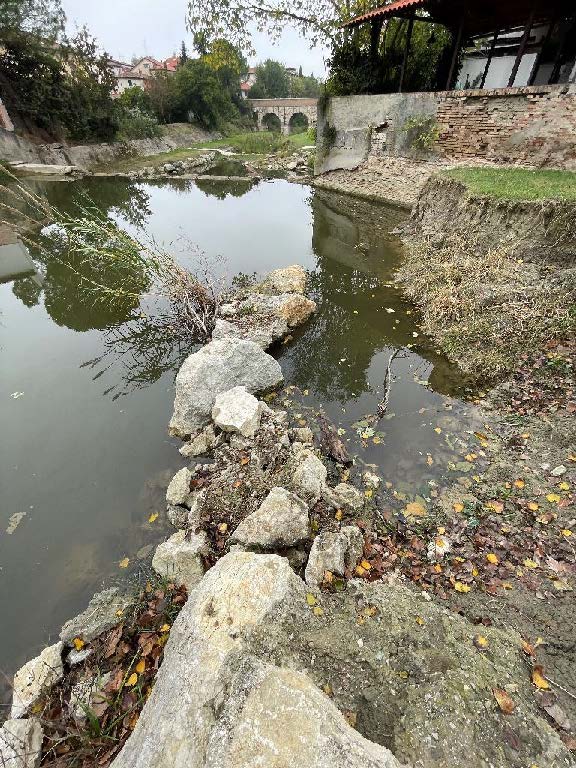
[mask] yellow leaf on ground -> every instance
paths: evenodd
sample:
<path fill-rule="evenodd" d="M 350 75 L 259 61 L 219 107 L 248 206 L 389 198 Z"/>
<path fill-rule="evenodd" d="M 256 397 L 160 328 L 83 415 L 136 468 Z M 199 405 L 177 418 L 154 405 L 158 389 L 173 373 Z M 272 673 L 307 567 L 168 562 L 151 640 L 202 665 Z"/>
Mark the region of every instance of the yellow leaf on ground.
<path fill-rule="evenodd" d="M 341 509 L 338 509 L 335 514 L 335 519 L 340 521 L 343 517 L 343 513 Z"/>
<path fill-rule="evenodd" d="M 165 624 L 161 626 L 160 631 L 164 633 L 170 631 L 170 625 L 166 623 Z"/>
<path fill-rule="evenodd" d="M 312 593 L 308 592 L 307 594 L 306 592 L 306 601 L 309 606 L 314 606 L 317 602 L 316 598 Z"/>
<path fill-rule="evenodd" d="M 547 493 L 546 499 L 551 503 L 555 503 L 560 502 L 561 498 L 558 494 L 552 493 L 548 494 Z"/>
<path fill-rule="evenodd" d="M 122 568 L 127 568 L 130 562 L 128 557 L 124 557 L 119 563 L 119 567 Z"/>
<path fill-rule="evenodd" d="M 458 592 L 462 593 L 466 593 L 470 591 L 471 587 L 468 585 L 458 581 L 457 580 L 454 584 L 454 589 Z"/>
<path fill-rule="evenodd" d="M 434 427 L 434 431 L 438 434 L 441 434 L 442 430 L 440 427 L 436 427 L 435 429 Z"/>
<path fill-rule="evenodd" d="M 406 515 L 413 516 L 422 517 L 427 515 L 427 512 L 425 508 L 421 503 L 417 502 L 411 502 L 406 505 L 404 512 Z"/>
<path fill-rule="evenodd" d="M 368 499 L 372 498 L 373 494 L 373 490 L 371 489 L 366 489 L 364 493 L 364 496 Z"/>
<path fill-rule="evenodd" d="M 126 686 L 132 687 L 136 684 L 138 680 L 138 676 L 136 673 L 132 673 L 126 682 Z"/>
<path fill-rule="evenodd" d="M 228 528 L 228 524 L 226 523 L 220 523 L 218 526 L 218 530 L 220 533 L 224 533 L 226 532 Z"/>
<path fill-rule="evenodd" d="M 145 660 L 141 659 L 137 664 L 135 668 L 135 670 L 138 674 L 142 674 L 145 670 L 145 665 L 146 667 Z"/>
<path fill-rule="evenodd" d="M 528 504 L 528 508 L 532 511 L 534 511 L 538 510 L 539 506 L 536 502 L 529 502 Z"/>
<path fill-rule="evenodd" d="M 532 569 L 538 568 L 538 564 L 534 561 L 528 558 L 523 561 L 523 565 L 527 568 Z"/>
<path fill-rule="evenodd" d="M 510 714 L 515 710 L 515 705 L 509 694 L 503 689 L 499 688 L 493 688 L 492 691 L 495 698 L 501 711 L 505 714 Z"/>
<path fill-rule="evenodd" d="M 435 564 L 434 566 L 434 570 L 437 574 L 438 573 L 442 572 L 442 566 L 439 564 Z"/>
<path fill-rule="evenodd" d="M 534 685 L 538 688 L 542 690 L 546 690 L 550 688 L 548 681 L 544 678 L 543 673 L 543 667 L 539 665 L 535 665 L 533 669 L 532 674 L 532 681 Z"/>
<path fill-rule="evenodd" d="M 315 606 L 313 609 L 313 614 L 317 616 L 321 616 L 324 614 L 324 610 L 319 606 Z"/>
<path fill-rule="evenodd" d="M 489 553 L 486 555 L 486 559 L 489 563 L 494 564 L 498 564 L 499 560 L 498 556 L 493 553 Z"/>
<path fill-rule="evenodd" d="M 492 501 L 488 502 L 486 506 L 490 509 L 491 509 L 498 514 L 502 513 L 504 509 L 504 505 L 502 502 L 496 501 Z"/>
<path fill-rule="evenodd" d="M 155 522 L 159 515 L 158 513 L 153 513 L 149 516 L 148 521 L 151 523 Z"/>
<path fill-rule="evenodd" d="M 240 458 L 240 463 L 241 465 L 245 465 L 249 463 L 250 459 L 248 456 L 242 456 L 241 460 Z"/>
<path fill-rule="evenodd" d="M 380 437 L 376 436 L 372 439 L 373 444 L 379 445 L 382 441 Z"/>
<path fill-rule="evenodd" d="M 85 643 L 81 638 L 77 637 L 73 639 L 73 643 L 76 650 L 79 651 L 84 647 Z"/>
<path fill-rule="evenodd" d="M 458 502 L 453 504 L 453 508 L 456 513 L 460 513 L 463 512 L 464 508 L 464 504 Z"/>
<path fill-rule="evenodd" d="M 418 625 L 422 626 L 425 624 L 425 620 L 422 617 L 418 616 L 417 616 L 415 620 Z"/>
<path fill-rule="evenodd" d="M 562 529 L 561 534 L 566 537 L 568 537 L 572 536 L 572 531 L 568 529 Z"/>
<path fill-rule="evenodd" d="M 514 482 L 514 486 L 520 489 L 524 488 L 525 484 L 525 481 L 522 479 L 516 479 Z"/>
<path fill-rule="evenodd" d="M 488 648 L 489 642 L 485 636 L 478 634 L 473 638 L 473 642 L 476 647 L 480 650 L 484 650 Z"/>
<path fill-rule="evenodd" d="M 567 491 L 570 489 L 570 485 L 566 482 L 564 481 L 559 484 L 559 489 L 563 491 Z"/>

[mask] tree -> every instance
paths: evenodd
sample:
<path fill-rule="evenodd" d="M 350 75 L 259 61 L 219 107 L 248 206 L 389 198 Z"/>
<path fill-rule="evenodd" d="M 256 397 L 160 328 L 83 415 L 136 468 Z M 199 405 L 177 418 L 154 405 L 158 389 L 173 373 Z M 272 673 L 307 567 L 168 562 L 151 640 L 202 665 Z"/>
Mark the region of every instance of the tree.
<path fill-rule="evenodd" d="M 174 115 L 179 120 L 195 119 L 205 127 L 211 129 L 222 127 L 224 123 L 233 119 L 239 114 L 230 98 L 229 93 L 224 89 L 215 71 L 202 60 L 189 60 L 182 66 L 178 68 L 172 79 L 174 83 L 175 94 Z"/>
<path fill-rule="evenodd" d="M 60 36 L 64 30 L 65 16 L 60 0 L 2 0 L 0 14 L 0 39 L 5 40 L 7 36 L 14 33 L 41 34 L 45 40 L 54 40 Z"/>
<path fill-rule="evenodd" d="M 289 96 L 290 92 L 290 79 L 284 66 L 280 63 L 271 59 L 267 59 L 264 63 L 260 64 L 256 67 L 256 82 L 252 87 L 249 94 L 250 98 L 284 98 Z"/>
<path fill-rule="evenodd" d="M 188 59 L 188 57 L 185 43 L 186 42 L 182 41 L 181 46 L 181 51 L 179 61 L 179 65 L 181 65 L 185 64 Z"/>

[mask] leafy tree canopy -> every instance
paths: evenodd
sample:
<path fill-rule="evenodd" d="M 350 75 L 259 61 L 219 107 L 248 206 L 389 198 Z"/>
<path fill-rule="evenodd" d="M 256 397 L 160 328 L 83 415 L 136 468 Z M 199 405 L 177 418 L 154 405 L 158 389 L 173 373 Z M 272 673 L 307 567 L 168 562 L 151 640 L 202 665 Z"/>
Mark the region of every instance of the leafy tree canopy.
<path fill-rule="evenodd" d="M 290 96 L 290 79 L 284 66 L 278 62 L 270 59 L 256 66 L 256 81 L 252 87 L 249 94 L 251 98 L 284 98 Z"/>
<path fill-rule="evenodd" d="M 41 34 L 45 39 L 55 39 L 63 33 L 65 20 L 65 15 L 60 0 L 0 0 L 0 38 L 5 39 L 7 35 L 24 32 L 25 33 Z"/>

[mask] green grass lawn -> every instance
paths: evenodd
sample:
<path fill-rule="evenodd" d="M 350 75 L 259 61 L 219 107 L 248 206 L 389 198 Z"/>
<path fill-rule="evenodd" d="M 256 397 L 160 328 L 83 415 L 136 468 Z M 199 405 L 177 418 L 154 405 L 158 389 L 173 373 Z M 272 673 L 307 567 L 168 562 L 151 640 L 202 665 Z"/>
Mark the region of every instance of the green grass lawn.
<path fill-rule="evenodd" d="M 503 199 L 526 200 L 538 200 L 553 199 L 576 200 L 576 173 L 562 170 L 533 170 L 517 168 L 470 168 L 463 167 L 447 170 L 443 173 L 463 183 L 474 193 Z"/>

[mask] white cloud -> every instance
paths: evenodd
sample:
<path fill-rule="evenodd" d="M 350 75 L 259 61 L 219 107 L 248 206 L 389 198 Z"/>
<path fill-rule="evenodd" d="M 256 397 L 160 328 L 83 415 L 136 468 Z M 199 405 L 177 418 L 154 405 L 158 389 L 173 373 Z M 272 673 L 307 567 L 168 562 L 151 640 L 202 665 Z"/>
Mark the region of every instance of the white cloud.
<path fill-rule="evenodd" d="M 130 60 L 133 55 L 151 55 L 158 58 L 165 58 L 179 51 L 183 38 L 191 49 L 190 35 L 185 28 L 186 0 L 108 0 L 61 0 L 67 16 L 69 32 L 74 32 L 76 28 L 86 25 L 102 46 L 111 56 L 124 60 Z M 255 32 L 253 38 L 256 55 L 252 64 L 271 57 L 293 67 L 302 66 L 304 73 L 323 77 L 325 73 L 324 60 L 328 52 L 318 47 L 312 49 L 306 40 L 301 37 L 294 28 L 287 28 L 277 44 L 273 44 L 265 34 Z"/>

